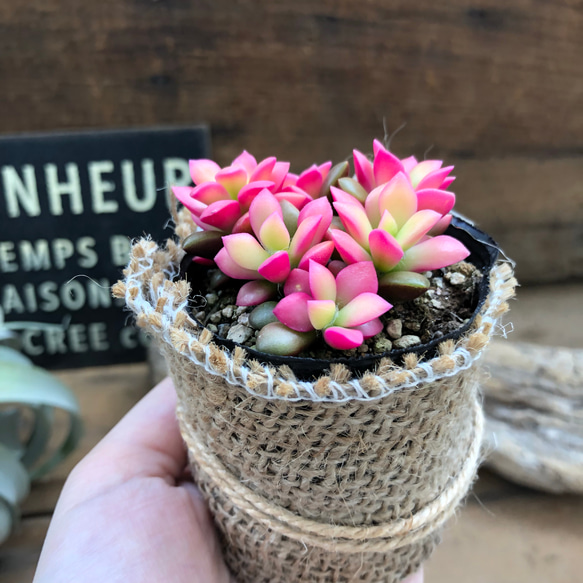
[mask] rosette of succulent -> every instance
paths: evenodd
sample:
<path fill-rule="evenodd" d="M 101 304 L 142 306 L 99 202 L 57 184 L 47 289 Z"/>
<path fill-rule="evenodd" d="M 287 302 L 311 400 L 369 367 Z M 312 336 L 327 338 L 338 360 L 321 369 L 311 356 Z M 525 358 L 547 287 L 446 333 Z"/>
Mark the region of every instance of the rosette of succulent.
<path fill-rule="evenodd" d="M 333 357 L 338 351 L 385 352 L 394 345 L 405 348 L 423 340 L 411 332 L 418 332 L 418 323 L 410 320 L 401 308 L 433 288 L 428 275 L 458 264 L 457 271 L 447 273 L 446 283 L 463 280 L 475 284 L 480 274 L 466 279 L 472 266 L 461 263 L 471 253 L 459 239 L 445 233 L 451 221 L 456 196 L 448 189 L 455 178 L 450 175 L 454 166 L 445 166 L 438 160 L 399 159 L 375 139 L 372 159 L 354 149 L 352 177 L 349 163 L 313 165 L 298 175 L 289 172 L 289 164 L 269 157 L 259 163 L 246 150 L 224 169 L 211 160 L 192 160 L 190 166 L 194 187 L 173 187 L 174 195 L 190 212 L 198 230 L 184 240 L 186 272 L 190 263 L 207 266 L 206 301 L 192 300 L 197 318 L 217 335 L 265 353 L 277 355 L 301 355 Z M 439 272 L 432 283 L 438 294 L 443 296 L 444 274 Z M 440 299 L 433 297 L 431 305 L 440 307 Z M 441 331 L 426 332 L 437 337 Z"/>

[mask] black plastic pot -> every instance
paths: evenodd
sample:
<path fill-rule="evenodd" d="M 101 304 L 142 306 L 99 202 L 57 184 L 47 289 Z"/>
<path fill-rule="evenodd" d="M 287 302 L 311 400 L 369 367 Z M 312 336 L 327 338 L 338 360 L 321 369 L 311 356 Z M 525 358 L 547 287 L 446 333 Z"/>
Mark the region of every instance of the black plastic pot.
<path fill-rule="evenodd" d="M 395 349 L 382 354 L 368 355 L 350 358 L 339 358 L 327 360 L 292 356 L 280 356 L 263 353 L 238 344 L 214 334 L 215 343 L 230 350 L 237 346 L 242 346 L 247 352 L 250 358 L 276 366 L 285 365 L 289 366 L 299 380 L 312 380 L 318 377 L 334 363 L 342 363 L 355 373 L 362 373 L 373 369 L 383 357 L 388 357 L 398 363 L 405 353 L 415 353 L 429 359 L 436 354 L 438 344 L 449 339 L 457 339 L 468 330 L 485 302 L 489 291 L 489 281 L 488 274 L 496 261 L 499 253 L 499 247 L 491 237 L 460 217 L 454 217 L 446 233 L 462 242 L 472 252 L 466 260 L 482 271 L 484 276 L 480 284 L 477 301 L 470 319 L 460 328 L 437 339 L 405 349 Z M 205 268 L 197 267 L 191 263 L 188 269 L 188 276 L 191 281 L 202 280 Z"/>

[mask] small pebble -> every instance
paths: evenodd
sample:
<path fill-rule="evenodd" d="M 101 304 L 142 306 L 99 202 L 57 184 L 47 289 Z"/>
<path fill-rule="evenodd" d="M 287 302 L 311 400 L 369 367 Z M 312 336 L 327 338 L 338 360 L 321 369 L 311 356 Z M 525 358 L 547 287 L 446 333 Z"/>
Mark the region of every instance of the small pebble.
<path fill-rule="evenodd" d="M 232 318 L 233 314 L 233 306 L 230 305 L 226 307 L 221 312 L 224 317 L 229 319 Z"/>
<path fill-rule="evenodd" d="M 439 330 L 438 330 L 434 333 L 433 337 L 434 339 L 438 339 L 443 337 L 444 335 L 443 331 Z"/>
<path fill-rule="evenodd" d="M 376 340 L 374 345 L 376 353 L 380 353 L 389 351 L 392 349 L 392 345 L 391 341 L 386 338 L 381 338 L 377 340 Z"/>
<path fill-rule="evenodd" d="M 461 273 L 457 272 L 453 272 L 449 274 L 448 273 L 449 277 L 446 276 L 451 284 L 455 286 L 459 286 L 463 285 L 466 281 L 466 276 L 465 276 Z"/>
<path fill-rule="evenodd" d="M 387 335 L 392 339 L 397 339 L 401 337 L 402 333 L 402 320 L 398 319 L 393 319 L 395 320 L 390 320 L 387 324 L 385 328 Z"/>
<path fill-rule="evenodd" d="M 442 309 L 443 307 L 443 305 L 441 301 L 437 299 L 433 299 L 431 300 L 431 304 L 434 308 L 438 309 Z"/>
<path fill-rule="evenodd" d="M 195 314 L 195 318 L 200 321 L 203 322 L 206 316 L 206 315 L 205 311 L 201 310 Z"/>
<path fill-rule="evenodd" d="M 421 327 L 421 323 L 415 320 L 407 320 L 409 321 L 405 321 L 404 326 L 410 330 L 414 332 L 420 331 Z"/>
<path fill-rule="evenodd" d="M 212 324 L 217 324 L 221 321 L 222 317 L 220 312 L 214 312 L 209 318 L 210 322 L 214 323 Z"/>
<path fill-rule="evenodd" d="M 247 326 L 240 324 L 236 324 L 230 328 L 227 334 L 227 339 L 235 342 L 241 344 L 251 338 L 253 334 L 253 330 Z"/>
<path fill-rule="evenodd" d="M 364 353 L 368 352 L 369 348 L 366 344 L 361 344 L 357 349 L 358 352 L 360 353 Z"/>
<path fill-rule="evenodd" d="M 240 315 L 237 320 L 239 324 L 246 325 L 248 325 L 249 321 L 249 315 L 248 313 L 244 313 Z"/>
<path fill-rule="evenodd" d="M 423 273 L 423 274 L 426 278 L 431 279 L 433 275 L 433 272 L 431 271 L 427 271 Z"/>
<path fill-rule="evenodd" d="M 435 286 L 439 288 L 443 288 L 444 286 L 443 278 L 441 277 L 436 277 L 434 278 L 433 278 L 432 282 Z"/>
<path fill-rule="evenodd" d="M 230 324 L 226 323 L 225 323 L 218 326 L 218 335 L 224 338 L 228 332 L 230 328 Z"/>
<path fill-rule="evenodd" d="M 472 273 L 476 271 L 474 266 L 470 263 L 463 261 L 454 265 L 449 268 L 453 271 L 459 272 L 464 275 L 468 276 L 472 274 Z"/>
<path fill-rule="evenodd" d="M 218 295 L 214 293 L 210 293 L 205 295 L 206 300 L 209 305 L 214 305 L 218 300 Z"/>
<path fill-rule="evenodd" d="M 207 327 L 208 330 L 213 333 L 217 333 L 218 329 L 216 328 L 218 327 L 213 324 L 208 324 Z"/>
<path fill-rule="evenodd" d="M 247 309 L 248 308 L 244 306 L 240 306 L 236 308 L 235 313 L 238 317 L 239 316 L 244 313 Z"/>
<path fill-rule="evenodd" d="M 404 349 L 409 348 L 416 345 L 422 343 L 419 337 L 415 335 L 405 335 L 395 341 L 393 344 L 395 348 Z"/>

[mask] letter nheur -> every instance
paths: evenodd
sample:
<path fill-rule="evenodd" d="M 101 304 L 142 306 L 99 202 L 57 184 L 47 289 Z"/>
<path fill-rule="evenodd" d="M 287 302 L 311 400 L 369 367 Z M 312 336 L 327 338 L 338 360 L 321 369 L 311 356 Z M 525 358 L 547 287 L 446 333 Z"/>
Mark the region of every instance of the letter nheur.
<path fill-rule="evenodd" d="M 70 209 L 72 214 L 79 214 L 83 213 L 83 205 L 80 181 L 78 168 L 75 163 L 69 163 L 65 165 L 65 170 L 67 178 L 66 182 L 59 182 L 57 165 L 53 164 L 46 164 L 44 167 L 46 184 L 51 214 L 58 216 L 63 214 L 63 210 L 62 197 L 68 194 L 70 202 Z"/>
<path fill-rule="evenodd" d="M 155 180 L 154 165 L 152 160 L 145 158 L 142 162 L 142 186 L 143 196 L 138 198 L 136 186 L 133 162 L 128 160 L 121 161 L 121 167 L 124 197 L 129 208 L 135 212 L 146 212 L 152 209 L 156 203 L 157 195 Z"/>
<path fill-rule="evenodd" d="M 7 213 L 10 218 L 14 218 L 20 216 L 20 207 L 24 210 L 28 216 L 40 216 L 41 210 L 38 195 L 35 171 L 33 165 L 23 165 L 22 170 L 24 181 L 22 180 L 13 166 L 3 166 L 2 171 L 3 187 L 5 195 L 7 208 Z"/>
<path fill-rule="evenodd" d="M 167 158 L 163 160 L 164 174 L 164 180 L 167 187 L 174 186 L 189 186 L 192 182 L 190 174 L 188 160 L 180 158 Z"/>
<path fill-rule="evenodd" d="M 104 196 L 106 192 L 111 192 L 115 190 L 115 184 L 111 181 L 105 180 L 102 175 L 106 173 L 111 173 L 114 169 L 114 165 L 112 161 L 95 161 L 88 164 L 89 179 L 90 183 L 92 200 L 92 206 L 93 210 L 96 214 L 113 213 L 117 212 L 119 206 L 117 201 L 113 200 L 106 200 Z"/>

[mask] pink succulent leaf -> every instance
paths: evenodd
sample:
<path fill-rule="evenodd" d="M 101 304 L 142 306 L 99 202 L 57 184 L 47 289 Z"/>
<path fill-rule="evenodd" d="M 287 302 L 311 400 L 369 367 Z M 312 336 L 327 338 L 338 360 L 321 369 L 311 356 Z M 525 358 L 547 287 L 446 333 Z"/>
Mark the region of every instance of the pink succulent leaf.
<path fill-rule="evenodd" d="M 333 241 L 338 252 L 343 260 L 344 261 L 349 264 L 365 261 L 371 261 L 371 255 L 348 234 L 338 229 L 334 229 L 329 231 L 330 236 Z"/>
<path fill-rule="evenodd" d="M 290 242 L 290 236 L 283 219 L 279 213 L 275 212 L 266 218 L 260 228 L 258 235 L 259 240 L 265 249 L 273 253 L 273 252 L 288 249 Z"/>
<path fill-rule="evenodd" d="M 331 273 L 332 273 L 337 277 L 340 272 L 345 268 L 348 267 L 346 263 L 340 260 L 333 260 L 328 263 L 327 267 Z M 338 287 L 338 283 L 337 281 L 337 285 Z"/>
<path fill-rule="evenodd" d="M 308 271 L 300 268 L 292 269 L 284 285 L 284 294 L 285 296 L 300 292 L 310 295 L 309 275 Z"/>
<path fill-rule="evenodd" d="M 191 215 L 194 223 L 201 229 L 205 231 L 213 231 L 222 232 L 221 230 L 216 228 L 216 227 L 209 225 L 200 220 L 200 219 L 196 214 L 191 211 Z"/>
<path fill-rule="evenodd" d="M 357 181 L 352 178 L 348 177 L 343 177 L 338 180 L 338 184 L 340 188 L 340 192 L 348 193 L 350 195 L 363 205 L 366 200 L 368 193 Z M 332 197 L 338 202 L 352 202 L 348 199 L 342 200 L 338 200 L 340 199 Z"/>
<path fill-rule="evenodd" d="M 404 170 L 407 174 L 418 164 L 418 162 L 415 156 L 411 156 L 409 157 L 401 160 Z"/>
<path fill-rule="evenodd" d="M 247 233 L 252 234 L 252 230 L 248 211 L 245 214 L 241 216 L 233 226 L 231 230 L 232 234 L 239 233 Z"/>
<path fill-rule="evenodd" d="M 297 181 L 296 186 L 304 191 L 314 198 L 318 197 L 323 181 L 322 175 L 317 166 L 313 165 L 313 166 L 301 173 Z"/>
<path fill-rule="evenodd" d="M 338 312 L 335 322 L 338 326 L 349 327 L 359 326 L 371 320 L 379 317 L 390 309 L 392 305 L 375 293 L 370 293 L 366 292 L 359 295 L 353 299 Z"/>
<path fill-rule="evenodd" d="M 263 280 L 256 280 L 245 283 L 240 289 L 237 296 L 236 303 L 237 306 L 253 306 L 258 305 L 269 300 L 275 296 L 277 291 L 277 286 L 270 282 Z"/>
<path fill-rule="evenodd" d="M 232 259 L 226 249 L 223 247 L 217 254 L 214 259 L 221 272 L 222 272 L 229 277 L 236 279 L 251 280 L 260 279 L 261 277 L 256 270 L 252 270 L 246 269 L 241 266 Z"/>
<path fill-rule="evenodd" d="M 257 166 L 257 162 L 254 156 L 253 156 L 245 150 L 241 154 L 234 159 L 231 166 L 242 168 L 246 171 L 247 177 L 250 177 L 253 172 Z"/>
<path fill-rule="evenodd" d="M 362 332 L 364 339 L 367 339 L 377 335 L 382 331 L 384 327 L 383 324 L 379 318 L 376 318 L 364 324 L 354 328 Z"/>
<path fill-rule="evenodd" d="M 240 190 L 247 184 L 248 178 L 246 171 L 242 168 L 230 166 L 220 170 L 215 176 L 215 181 L 223 186 L 226 190 L 231 198 L 235 199 Z"/>
<path fill-rule="evenodd" d="M 308 218 L 314 216 L 322 218 L 313 237 L 312 245 L 319 243 L 324 237 L 332 221 L 333 215 L 332 207 L 326 197 L 322 197 L 308 203 L 301 211 L 298 220 L 299 225 Z"/>
<path fill-rule="evenodd" d="M 275 185 L 272 188 L 272 192 L 276 193 L 281 189 L 290 167 L 290 164 L 287 162 L 276 162 L 272 171 L 271 178 Z"/>
<path fill-rule="evenodd" d="M 427 209 L 416 212 L 402 227 L 396 237 L 396 239 L 404 251 L 421 241 L 441 219 L 441 214 L 432 210 Z"/>
<path fill-rule="evenodd" d="M 385 183 L 392 179 L 398 172 L 404 172 L 404 168 L 399 158 L 388 151 L 381 145 L 381 149 L 378 150 L 374 158 L 374 165 L 373 165 L 375 181 L 377 185 Z"/>
<path fill-rule="evenodd" d="M 418 163 L 409 173 L 409 177 L 411 182 L 414 187 L 417 187 L 422 180 L 429 174 L 441 168 L 443 162 L 439 160 L 425 160 Z"/>
<path fill-rule="evenodd" d="M 384 211 L 381 219 L 378 224 L 378 228 L 385 231 L 390 234 L 394 236 L 396 235 L 399 229 L 395 220 L 392 216 L 388 211 Z"/>
<path fill-rule="evenodd" d="M 352 194 L 332 185 L 331 187 L 331 194 L 334 201 L 346 204 L 361 204 L 361 201 Z M 356 183 L 359 187 L 361 186 L 357 183 Z"/>
<path fill-rule="evenodd" d="M 269 281 L 276 283 L 281 283 L 285 281 L 289 274 L 291 269 L 289 256 L 287 251 L 279 251 L 271 256 L 262 263 L 257 270 L 260 275 Z"/>
<path fill-rule="evenodd" d="M 357 150 L 353 150 L 353 155 L 356 178 L 359 183 L 363 186 L 363 188 L 369 192 L 373 189 L 375 185 L 373 165 L 364 154 Z"/>
<path fill-rule="evenodd" d="M 398 173 L 384 188 L 379 197 L 379 209 L 381 214 L 386 210 L 390 212 L 400 228 L 417 210 L 417 197 L 407 177 L 402 173 Z"/>
<path fill-rule="evenodd" d="M 446 235 L 439 235 L 439 236 L 428 239 L 418 244 L 406 251 L 399 269 L 408 271 L 421 272 L 442 268 L 456 263 L 468 257 L 470 253 L 468 250 L 461 242 L 454 238 Z"/>
<path fill-rule="evenodd" d="M 274 183 L 270 181 L 256 181 L 248 184 L 241 189 L 238 194 L 237 199 L 243 209 L 248 210 L 252 202 L 257 195 L 265 189 L 269 190 L 273 187 Z"/>
<path fill-rule="evenodd" d="M 318 166 L 318 169 L 321 175 L 323 180 L 326 178 L 332 167 L 332 162 L 330 161 L 326 161 L 328 162 L 323 163 Z"/>
<path fill-rule="evenodd" d="M 315 330 L 320 330 L 329 326 L 333 323 L 336 312 L 336 303 L 332 300 L 311 300 L 307 302 L 308 315 L 311 323 Z"/>
<path fill-rule="evenodd" d="M 297 183 L 298 175 L 288 172 L 287 176 L 286 177 L 282 186 L 282 189 L 285 189 L 291 186 L 293 186 Z"/>
<path fill-rule="evenodd" d="M 226 232 L 230 232 L 232 228 L 241 215 L 240 207 L 238 202 L 234 200 L 223 200 L 212 203 L 200 214 L 200 220 L 209 225 Z"/>
<path fill-rule="evenodd" d="M 201 265 L 207 266 L 211 266 L 215 264 L 215 262 L 211 259 L 206 258 L 198 256 L 194 256 L 196 257 L 193 257 L 193 262 L 194 262 Z"/>
<path fill-rule="evenodd" d="M 273 312 L 280 322 L 292 329 L 301 332 L 307 332 L 314 329 L 309 318 L 307 304 L 312 299 L 310 295 L 301 292 L 288 295 L 279 301 Z"/>
<path fill-rule="evenodd" d="M 418 204 L 418 210 L 432 209 L 442 215 L 449 213 L 452 209 L 455 203 L 456 198 L 454 193 L 448 191 L 432 188 L 428 189 L 421 189 L 416 192 Z"/>
<path fill-rule="evenodd" d="M 334 301 L 336 298 L 336 283 L 334 275 L 324 266 L 310 260 L 309 267 L 309 279 L 311 295 L 316 300 L 329 300 Z"/>
<path fill-rule="evenodd" d="M 255 169 L 249 178 L 249 182 L 267 180 L 271 181 L 272 173 L 274 168 L 277 161 L 275 157 L 269 157 L 260 162 Z"/>
<path fill-rule="evenodd" d="M 364 338 L 362 332 L 356 329 L 349 329 L 338 326 L 333 326 L 324 331 L 323 336 L 326 343 L 333 348 L 340 350 L 349 350 L 362 345 Z"/>
<path fill-rule="evenodd" d="M 201 210 L 201 204 L 196 201 L 191 197 L 191 193 L 194 188 L 187 186 L 175 186 L 171 188 L 174 195 L 184 206 L 186 208 L 192 212 L 195 212 L 195 208 L 198 216 L 204 209 L 204 204 Z"/>
<path fill-rule="evenodd" d="M 377 139 L 373 139 L 373 153 L 374 157 L 376 157 L 379 151 L 386 151 L 384 144 Z"/>
<path fill-rule="evenodd" d="M 443 190 L 447 189 L 455 180 L 457 178 L 454 176 L 449 176 L 443 181 L 441 187 L 439 187 Z"/>
<path fill-rule="evenodd" d="M 313 200 L 308 194 L 300 190 L 299 192 L 295 191 L 286 191 L 275 194 L 275 197 L 280 201 L 287 201 L 300 210 L 307 204 Z"/>
<path fill-rule="evenodd" d="M 214 182 L 206 182 L 192 189 L 191 197 L 200 202 L 207 205 L 223 200 L 232 200 L 228 192 L 221 184 Z"/>
<path fill-rule="evenodd" d="M 416 189 L 441 188 L 444 181 L 451 172 L 455 166 L 449 166 L 433 171 L 428 174 L 422 179 L 419 182 Z"/>
<path fill-rule="evenodd" d="M 346 230 L 355 240 L 359 245 L 366 249 L 368 246 L 368 236 L 372 228 L 364 209 L 361 205 L 349 204 L 335 202 L 334 206 Z"/>
<path fill-rule="evenodd" d="M 199 185 L 206 182 L 214 181 L 215 176 L 220 170 L 220 166 L 214 161 L 206 159 L 189 160 L 189 168 L 191 177 L 195 185 Z"/>
<path fill-rule="evenodd" d="M 370 192 L 365 201 L 365 210 L 372 227 L 378 226 L 382 216 L 382 211 L 380 207 L 380 197 L 387 185 L 383 184 L 375 188 Z"/>
<path fill-rule="evenodd" d="M 289 248 L 289 252 L 290 258 L 294 266 L 298 265 L 304 254 L 309 250 L 312 245 L 321 222 L 322 222 L 322 218 L 318 216 L 308 216 L 306 219 L 299 223 L 298 228 L 291 240 Z"/>
<path fill-rule="evenodd" d="M 435 226 L 430 230 L 428 234 L 431 238 L 442 234 L 446 231 L 450 224 L 452 219 L 452 214 L 447 214 L 441 218 Z"/>
<path fill-rule="evenodd" d="M 379 229 L 374 229 L 369 236 L 369 246 L 371 255 L 375 266 L 378 271 L 383 273 L 392 269 L 399 264 L 404 254 L 403 250 L 395 237 L 383 230 Z"/>
<path fill-rule="evenodd" d="M 329 261 L 334 250 L 334 243 L 331 241 L 324 241 L 310 248 L 303 256 L 299 263 L 298 267 L 301 269 L 308 269 L 310 260 L 322 265 L 326 265 Z"/>
<path fill-rule="evenodd" d="M 279 202 L 272 193 L 265 189 L 260 192 L 252 201 L 249 210 L 250 221 L 253 230 L 256 235 L 259 235 L 260 230 L 264 222 L 271 214 L 276 213 L 282 217 L 283 215 Z"/>
<path fill-rule="evenodd" d="M 223 237 L 223 241 L 224 247 L 232 260 L 246 270 L 257 270 L 265 260 L 269 258 L 269 254 L 252 235 L 245 233 L 239 233 Z"/>
<path fill-rule="evenodd" d="M 371 261 L 363 261 L 346 266 L 336 275 L 336 285 L 337 287 L 336 300 L 337 305 L 341 308 L 358 296 L 365 293 L 376 293 L 378 289 L 378 281 L 375 267 Z"/>

